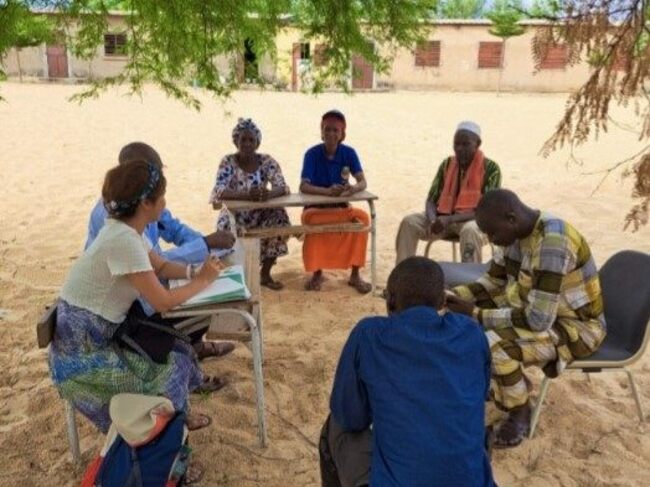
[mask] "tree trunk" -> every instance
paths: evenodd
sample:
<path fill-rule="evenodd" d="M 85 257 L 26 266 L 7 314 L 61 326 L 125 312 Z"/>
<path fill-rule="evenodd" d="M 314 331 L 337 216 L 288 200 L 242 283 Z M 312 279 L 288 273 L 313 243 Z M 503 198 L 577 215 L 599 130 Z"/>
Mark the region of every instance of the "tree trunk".
<path fill-rule="evenodd" d="M 17 64 L 19 73 L 19 80 L 21 84 L 23 81 L 22 70 L 20 58 L 20 48 L 16 47 L 15 49 L 16 55 Z"/>

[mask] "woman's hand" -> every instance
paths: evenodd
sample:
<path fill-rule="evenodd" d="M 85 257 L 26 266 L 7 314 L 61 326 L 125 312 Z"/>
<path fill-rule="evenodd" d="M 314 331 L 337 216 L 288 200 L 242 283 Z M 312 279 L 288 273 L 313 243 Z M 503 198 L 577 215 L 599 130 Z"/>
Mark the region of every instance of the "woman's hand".
<path fill-rule="evenodd" d="M 269 190 L 264 187 L 252 187 L 249 192 L 250 199 L 254 201 L 267 201 L 270 196 Z"/>
<path fill-rule="evenodd" d="M 210 255 L 203 264 L 197 274 L 195 279 L 200 279 L 205 281 L 209 283 L 213 282 L 219 275 L 221 271 L 225 268 L 225 265 L 217 258 L 211 255 Z"/>
<path fill-rule="evenodd" d="M 342 193 L 346 190 L 345 186 L 338 184 L 334 184 L 336 185 L 333 185 L 328 188 L 330 197 L 331 196 L 341 196 Z"/>
<path fill-rule="evenodd" d="M 449 224 L 449 216 L 443 215 L 439 215 L 432 223 L 430 229 L 432 234 L 438 234 L 443 233 Z"/>

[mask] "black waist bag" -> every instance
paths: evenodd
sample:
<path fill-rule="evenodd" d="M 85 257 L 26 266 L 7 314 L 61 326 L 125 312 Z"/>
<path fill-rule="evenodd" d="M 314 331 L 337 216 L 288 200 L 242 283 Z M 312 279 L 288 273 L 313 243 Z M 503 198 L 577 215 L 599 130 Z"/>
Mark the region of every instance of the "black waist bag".
<path fill-rule="evenodd" d="M 139 302 L 135 301 L 130 309 L 125 320 L 118 328 L 113 335 L 112 341 L 118 355 L 124 360 L 122 350 L 126 349 L 138 354 L 153 365 L 153 363 L 162 364 L 166 363 L 168 357 L 177 339 L 190 344 L 190 338 L 185 334 L 177 330 L 168 322 L 160 322 L 153 320 L 146 316 Z"/>

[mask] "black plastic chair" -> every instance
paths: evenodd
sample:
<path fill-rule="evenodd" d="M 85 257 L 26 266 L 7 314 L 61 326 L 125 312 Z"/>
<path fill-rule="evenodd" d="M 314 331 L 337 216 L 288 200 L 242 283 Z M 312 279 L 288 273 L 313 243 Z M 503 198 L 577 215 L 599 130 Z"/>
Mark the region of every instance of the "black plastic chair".
<path fill-rule="evenodd" d="M 639 394 L 631 372 L 627 367 L 639 360 L 645 351 L 650 337 L 650 255 L 635 251 L 621 251 L 610 258 L 599 272 L 603 295 L 605 316 L 607 327 L 607 335 L 599 350 L 586 359 L 577 360 L 568 365 L 567 369 L 578 370 L 588 374 L 611 370 L 622 370 L 626 372 L 636 404 L 640 422 L 644 422 L 644 416 Z M 537 403 L 532 414 L 529 438 L 533 437 L 549 385 L 549 378 L 544 376 Z"/>

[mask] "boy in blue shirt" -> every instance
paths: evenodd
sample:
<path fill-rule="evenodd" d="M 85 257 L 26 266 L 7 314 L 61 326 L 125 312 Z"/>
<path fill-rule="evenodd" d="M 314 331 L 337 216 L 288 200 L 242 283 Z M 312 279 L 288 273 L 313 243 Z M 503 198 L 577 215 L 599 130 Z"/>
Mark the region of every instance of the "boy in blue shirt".
<path fill-rule="evenodd" d="M 398 264 L 390 275 L 387 286 L 387 316 L 365 318 L 356 325 L 344 346 L 337 369 L 330 401 L 331 413 L 323 428 L 320 444 L 322 486 L 360 487 L 364 485 L 418 487 L 449 486 L 494 486 L 485 443 L 485 400 L 490 380 L 490 354 L 485 334 L 473 320 L 460 314 L 438 312 L 444 307 L 443 274 L 439 265 L 423 257 L 410 257 Z"/>

